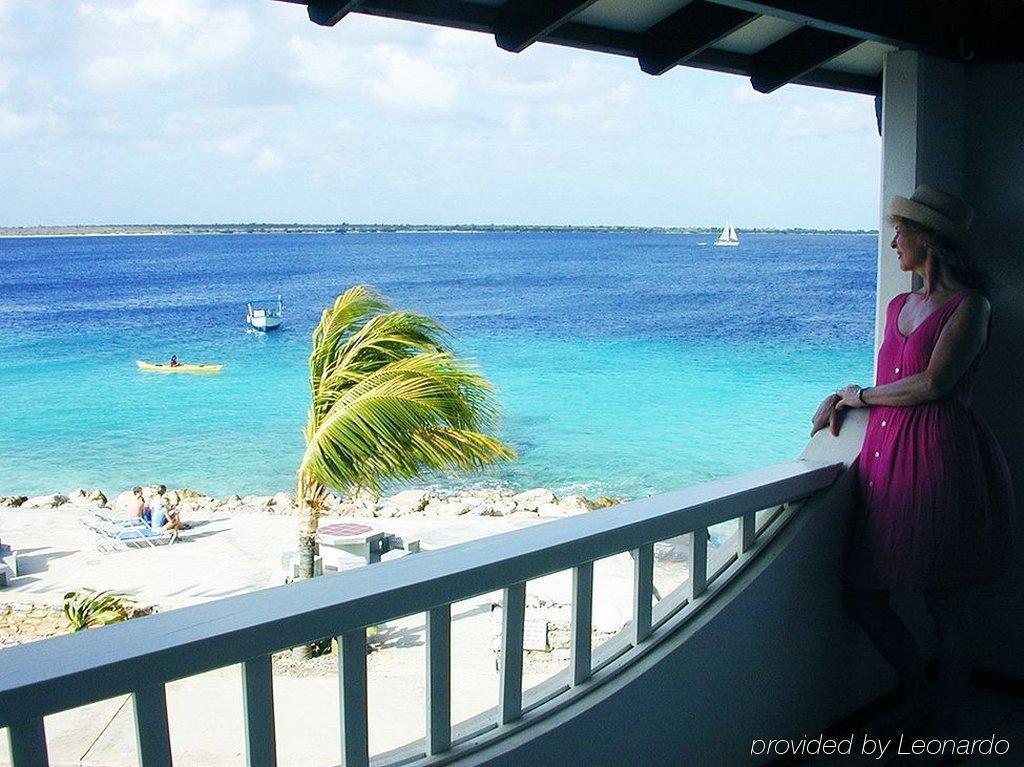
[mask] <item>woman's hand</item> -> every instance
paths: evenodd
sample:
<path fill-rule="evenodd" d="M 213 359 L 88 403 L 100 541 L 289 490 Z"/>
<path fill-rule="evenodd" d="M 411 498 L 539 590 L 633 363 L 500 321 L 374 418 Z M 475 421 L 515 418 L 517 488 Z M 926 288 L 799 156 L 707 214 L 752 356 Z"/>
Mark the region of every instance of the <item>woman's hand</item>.
<path fill-rule="evenodd" d="M 862 398 L 861 393 L 864 389 L 856 384 L 850 384 L 836 392 L 839 398 L 838 409 L 849 408 L 856 408 L 865 407 L 866 405 Z"/>
<path fill-rule="evenodd" d="M 839 417 L 836 411 L 836 406 L 841 400 L 838 394 L 832 394 L 825 398 L 812 419 L 812 425 L 811 436 L 826 426 L 830 427 L 833 436 L 838 435 L 839 425 Z"/>

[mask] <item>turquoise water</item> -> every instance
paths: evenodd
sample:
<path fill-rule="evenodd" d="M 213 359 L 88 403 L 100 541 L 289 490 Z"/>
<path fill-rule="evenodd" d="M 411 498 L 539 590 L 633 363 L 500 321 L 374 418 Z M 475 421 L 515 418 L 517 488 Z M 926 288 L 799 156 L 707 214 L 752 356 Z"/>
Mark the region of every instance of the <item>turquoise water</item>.
<path fill-rule="evenodd" d="M 192 487 L 214 494 L 268 492 L 292 488 L 307 400 L 305 370 L 311 331 L 321 308 L 353 282 L 374 283 L 398 305 L 437 316 L 450 328 L 462 353 L 472 357 L 499 388 L 504 413 L 502 435 L 521 453 L 518 461 L 470 478 L 431 478 L 441 485 L 486 482 L 633 498 L 793 458 L 806 443 L 810 416 L 823 394 L 841 384 L 871 379 L 875 237 L 830 235 L 747 235 L 740 249 L 708 248 L 706 235 L 588 234 L 435 234 L 197 236 L 0 239 L 0 318 L 6 330 L 0 339 L 0 493 L 33 493 L 87 486 L 114 492 L 140 482 Z M 245 331 L 245 297 L 279 292 L 285 295 L 285 326 L 267 337 Z M 218 376 L 166 376 L 138 372 L 134 359 L 166 360 L 174 352 L 183 360 L 226 364 Z"/>

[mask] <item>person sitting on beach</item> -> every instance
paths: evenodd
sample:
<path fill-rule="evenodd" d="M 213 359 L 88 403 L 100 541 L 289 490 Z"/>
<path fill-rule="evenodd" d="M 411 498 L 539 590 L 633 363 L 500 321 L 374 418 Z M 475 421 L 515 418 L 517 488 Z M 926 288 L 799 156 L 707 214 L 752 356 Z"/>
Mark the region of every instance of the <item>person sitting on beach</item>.
<path fill-rule="evenodd" d="M 151 514 L 150 522 L 152 529 L 161 531 L 166 530 L 184 530 L 186 526 L 181 523 L 178 513 L 171 509 L 166 494 L 166 486 L 159 485 L 154 496 L 150 498 L 149 506 Z"/>
<path fill-rule="evenodd" d="M 142 519 L 148 521 L 146 513 L 146 507 L 141 486 L 135 486 L 132 491 L 133 496 L 129 503 L 129 507 L 130 517 L 134 519 Z"/>
<path fill-rule="evenodd" d="M 177 359 L 176 355 L 172 355 L 169 363 L 169 367 L 178 367 L 182 365 Z"/>

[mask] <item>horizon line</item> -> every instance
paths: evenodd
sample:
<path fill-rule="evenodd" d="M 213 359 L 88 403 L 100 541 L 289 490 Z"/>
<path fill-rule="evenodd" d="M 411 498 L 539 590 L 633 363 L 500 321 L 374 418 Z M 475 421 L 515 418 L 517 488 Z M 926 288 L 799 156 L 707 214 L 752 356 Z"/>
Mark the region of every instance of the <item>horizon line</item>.
<path fill-rule="evenodd" d="M 404 230 L 419 231 L 508 231 L 521 230 L 544 231 L 614 231 L 708 233 L 720 230 L 721 225 L 671 225 L 593 224 L 476 223 L 356 223 L 346 222 L 330 223 L 218 222 L 206 223 L 151 223 L 139 224 L 117 223 L 49 225 L 40 224 L 0 226 L 0 235 L 86 232 L 93 233 L 164 232 L 197 233 L 207 232 L 254 233 L 258 230 L 278 231 L 284 233 L 341 233 L 349 231 L 383 232 Z M 732 227 L 738 231 L 751 233 L 800 232 L 879 234 L 879 229 L 836 227 L 796 226 L 780 227 L 766 226 Z"/>

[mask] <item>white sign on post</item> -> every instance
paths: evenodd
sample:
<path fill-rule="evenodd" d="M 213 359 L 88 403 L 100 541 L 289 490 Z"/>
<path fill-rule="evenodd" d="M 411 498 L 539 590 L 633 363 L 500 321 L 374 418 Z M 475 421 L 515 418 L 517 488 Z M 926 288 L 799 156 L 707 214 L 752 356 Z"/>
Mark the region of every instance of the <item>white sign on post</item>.
<path fill-rule="evenodd" d="M 548 651 L 548 621 L 541 619 L 526 619 L 524 622 L 524 631 L 523 644 L 524 650 Z"/>

